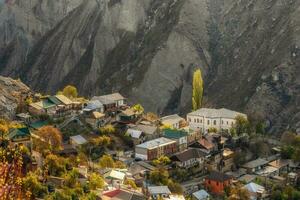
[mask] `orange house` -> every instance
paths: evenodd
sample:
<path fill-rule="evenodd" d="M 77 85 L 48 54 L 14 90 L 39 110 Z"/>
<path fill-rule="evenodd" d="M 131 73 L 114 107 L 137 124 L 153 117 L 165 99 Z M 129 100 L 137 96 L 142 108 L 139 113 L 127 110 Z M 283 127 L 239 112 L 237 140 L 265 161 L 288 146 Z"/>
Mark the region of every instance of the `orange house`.
<path fill-rule="evenodd" d="M 230 185 L 232 181 L 232 177 L 223 173 L 215 171 L 212 171 L 209 175 L 205 180 L 205 185 L 208 190 L 213 193 L 218 195 L 223 193 L 225 188 Z"/>

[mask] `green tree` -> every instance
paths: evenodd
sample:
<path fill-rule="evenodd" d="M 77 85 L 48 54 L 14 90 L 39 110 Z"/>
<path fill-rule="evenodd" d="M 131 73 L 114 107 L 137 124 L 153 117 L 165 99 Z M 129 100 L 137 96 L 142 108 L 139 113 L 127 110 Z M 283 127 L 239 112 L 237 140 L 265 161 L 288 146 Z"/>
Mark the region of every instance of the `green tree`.
<path fill-rule="evenodd" d="M 248 133 L 248 135 L 250 130 L 250 126 L 249 122 L 246 117 L 242 116 L 243 115 L 238 115 L 235 119 L 236 121 L 234 125 L 232 126 L 235 128 L 237 136 L 238 135 L 240 135 L 244 133 Z"/>
<path fill-rule="evenodd" d="M 266 133 L 266 126 L 264 122 L 260 122 L 258 123 L 257 123 L 255 128 L 256 130 L 255 129 L 256 134 L 258 134 L 265 135 Z"/>
<path fill-rule="evenodd" d="M 62 94 L 66 96 L 67 97 L 72 99 L 73 98 L 77 98 L 78 96 L 77 88 L 75 86 L 69 85 L 67 86 L 63 89 Z"/>
<path fill-rule="evenodd" d="M 192 100 L 192 104 L 193 110 L 195 110 L 200 109 L 202 105 L 203 93 L 203 83 L 202 74 L 200 69 L 198 69 L 194 72 L 193 77 L 193 89 Z"/>
<path fill-rule="evenodd" d="M 65 185 L 70 188 L 74 188 L 80 185 L 78 180 L 79 176 L 79 172 L 77 170 L 73 169 L 74 170 L 70 171 L 64 175 L 64 185 Z"/>
<path fill-rule="evenodd" d="M 167 185 L 171 192 L 175 194 L 179 194 L 179 195 L 183 194 L 183 190 L 180 184 L 171 180 L 169 180 Z"/>
<path fill-rule="evenodd" d="M 22 182 L 22 186 L 24 193 L 26 193 L 29 197 L 29 193 L 31 199 L 42 198 L 46 193 L 47 195 L 47 187 L 43 185 L 42 184 L 38 179 L 38 175 L 32 172 L 30 172 L 23 178 Z"/>
<path fill-rule="evenodd" d="M 49 172 L 50 175 L 55 176 L 60 176 L 66 172 L 66 160 L 63 158 L 53 154 L 49 154 L 45 159 L 44 164 L 45 169 Z"/>
<path fill-rule="evenodd" d="M 209 133 L 217 133 L 217 128 L 214 127 L 210 127 L 208 130 Z"/>
<path fill-rule="evenodd" d="M 167 170 L 163 168 L 160 168 L 156 169 L 150 172 L 150 180 L 153 184 L 158 185 L 167 185 L 167 184 L 169 180 L 169 174 Z"/>

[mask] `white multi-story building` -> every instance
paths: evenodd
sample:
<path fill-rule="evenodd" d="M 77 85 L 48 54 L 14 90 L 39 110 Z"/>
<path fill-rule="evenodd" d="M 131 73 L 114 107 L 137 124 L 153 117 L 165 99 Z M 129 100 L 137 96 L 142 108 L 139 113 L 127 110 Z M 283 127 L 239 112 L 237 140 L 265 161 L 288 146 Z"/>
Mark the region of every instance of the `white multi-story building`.
<path fill-rule="evenodd" d="M 190 128 L 195 130 L 197 129 L 204 133 L 207 133 L 210 128 L 216 128 L 218 132 L 219 131 L 229 131 L 231 127 L 235 124 L 236 120 L 235 119 L 239 114 L 247 119 L 247 115 L 238 112 L 223 108 L 219 109 L 203 108 L 200 109 L 195 111 L 188 114 L 187 115 L 187 121 L 189 124 Z"/>

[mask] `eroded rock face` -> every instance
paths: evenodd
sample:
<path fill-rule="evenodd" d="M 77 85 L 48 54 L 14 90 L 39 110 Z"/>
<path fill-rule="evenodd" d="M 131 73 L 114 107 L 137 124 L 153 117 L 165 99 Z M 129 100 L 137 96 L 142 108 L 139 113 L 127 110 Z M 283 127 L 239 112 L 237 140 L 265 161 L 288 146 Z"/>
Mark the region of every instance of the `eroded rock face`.
<path fill-rule="evenodd" d="M 269 121 L 274 131 L 279 132 L 285 129 L 296 129 L 300 123 L 299 88 L 299 59 L 300 23 L 299 0 L 284 1 L 278 0 L 267 1 L 247 0 L 161 0 L 56 0 L 31 1 L 27 0 L 19 1 L 15 0 L 0 7 L 0 29 L 11 31 L 12 37 L 6 43 L 7 35 L 0 31 L 0 70 L 2 74 L 18 77 L 33 88 L 39 91 L 54 93 L 67 84 L 75 84 L 79 89 L 81 94 L 89 96 L 118 91 L 129 97 L 129 101 L 142 103 L 147 110 L 160 114 L 177 112 L 184 113 L 191 109 L 192 74 L 195 68 L 201 67 L 205 82 L 205 99 L 212 106 L 230 108 L 261 116 Z M 33 20 L 26 21 L 28 12 Z M 7 20 L 10 28 L 5 25 Z"/>
<path fill-rule="evenodd" d="M 24 84 L 20 81 L 19 80 L 15 80 L 6 77 L 0 76 L 0 118 L 12 118 L 15 116 L 17 108 L 21 101 L 23 101 L 30 93 L 30 89 Z"/>

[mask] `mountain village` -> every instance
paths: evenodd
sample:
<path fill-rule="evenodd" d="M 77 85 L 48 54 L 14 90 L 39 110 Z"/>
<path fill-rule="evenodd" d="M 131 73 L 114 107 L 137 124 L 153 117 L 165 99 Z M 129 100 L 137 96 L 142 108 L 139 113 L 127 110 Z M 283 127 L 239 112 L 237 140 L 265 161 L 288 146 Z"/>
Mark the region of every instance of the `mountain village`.
<path fill-rule="evenodd" d="M 263 124 L 242 113 L 224 108 L 200 108 L 182 116 L 176 113 L 165 116 L 158 116 L 152 113 L 146 113 L 140 104 L 131 105 L 119 92 L 100 96 L 95 96 L 90 99 L 78 98 L 73 86 L 69 86 L 54 96 L 29 93 L 23 94 L 18 111 L 13 121 L 0 120 L 2 139 L 2 143 L 0 171 L 1 177 L 0 199 L 67 199 L 140 200 L 144 199 L 165 200 L 250 199 L 285 199 L 281 196 L 286 195 L 287 199 L 299 199 L 299 192 L 294 189 L 299 184 L 300 164 L 295 152 L 299 152 L 299 136 L 292 133 L 284 133 L 280 141 L 275 139 L 265 133 Z"/>

